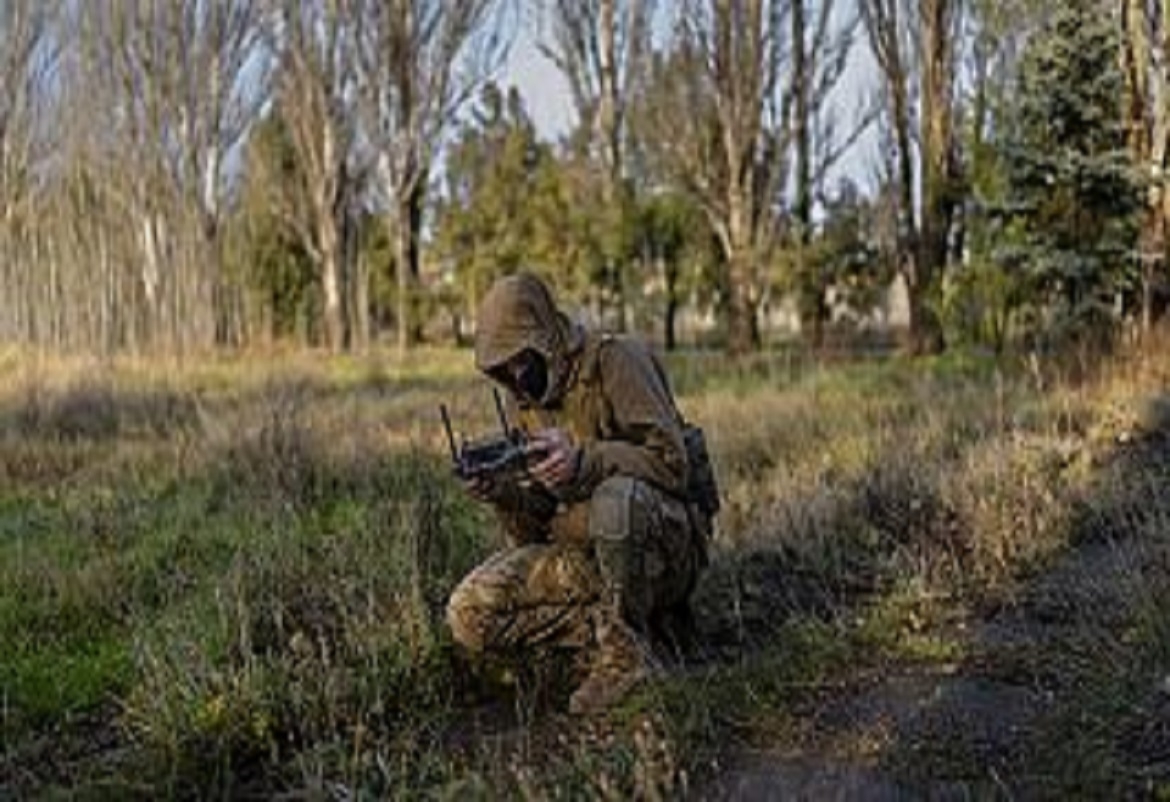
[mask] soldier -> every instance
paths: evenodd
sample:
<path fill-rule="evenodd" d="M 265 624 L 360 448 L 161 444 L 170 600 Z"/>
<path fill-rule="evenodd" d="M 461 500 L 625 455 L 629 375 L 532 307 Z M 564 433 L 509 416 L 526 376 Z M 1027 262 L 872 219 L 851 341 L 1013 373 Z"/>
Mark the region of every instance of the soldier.
<path fill-rule="evenodd" d="M 689 432 L 677 410 L 661 366 L 641 341 L 593 332 L 573 322 L 557 308 L 548 288 L 537 277 L 523 273 L 498 280 L 480 306 L 475 347 L 476 368 L 503 386 L 531 447 L 530 483 L 479 479 L 466 482 L 470 494 L 497 509 L 509 544 L 465 577 L 449 598 L 447 617 L 454 639 L 473 653 L 514 654 L 537 648 L 566 647 L 577 650 L 588 669 L 584 680 L 570 697 L 570 711 L 584 714 L 604 710 L 631 690 L 651 669 L 650 637 L 689 612 L 688 598 L 706 561 L 715 493 L 712 482 L 708 499 L 693 490 L 695 471 L 688 464 Z"/>

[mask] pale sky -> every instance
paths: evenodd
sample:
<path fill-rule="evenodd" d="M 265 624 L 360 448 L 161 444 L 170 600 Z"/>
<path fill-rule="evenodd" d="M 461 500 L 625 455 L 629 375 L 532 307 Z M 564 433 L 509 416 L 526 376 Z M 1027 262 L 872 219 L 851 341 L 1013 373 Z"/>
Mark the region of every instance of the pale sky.
<path fill-rule="evenodd" d="M 573 122 L 574 117 L 568 84 L 559 69 L 541 53 L 536 43 L 533 20 L 527 19 L 521 24 L 518 36 L 512 47 L 501 78 L 501 84 L 517 86 L 526 103 L 527 107 L 539 134 L 545 138 L 554 140 L 566 133 Z"/>

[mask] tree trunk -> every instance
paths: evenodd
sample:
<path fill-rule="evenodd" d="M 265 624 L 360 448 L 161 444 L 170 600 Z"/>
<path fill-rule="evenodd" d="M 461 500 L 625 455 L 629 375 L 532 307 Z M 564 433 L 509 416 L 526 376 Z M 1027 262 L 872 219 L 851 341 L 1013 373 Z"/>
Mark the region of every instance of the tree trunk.
<path fill-rule="evenodd" d="M 952 107 L 951 96 L 952 78 L 950 28 L 951 0 L 928 0 L 920 11 L 923 49 L 921 131 L 921 197 L 922 217 L 919 233 L 915 299 L 918 315 L 913 317 L 912 342 L 916 353 L 937 353 L 943 349 L 941 322 L 934 309 L 946 263 L 953 203 L 951 189 Z"/>
<path fill-rule="evenodd" d="M 728 263 L 728 315 L 727 350 L 732 355 L 741 355 L 752 351 L 757 335 L 754 321 L 755 306 L 752 294 L 752 286 L 754 269 L 753 256 L 749 247 L 742 243 L 736 243 L 727 255 Z"/>
<path fill-rule="evenodd" d="M 1146 336 L 1153 330 L 1154 322 L 1154 285 L 1157 273 L 1156 268 L 1157 263 L 1150 260 L 1143 253 L 1142 274 L 1142 288 L 1141 311 L 1142 331 Z"/>
<path fill-rule="evenodd" d="M 1142 334 L 1147 335 L 1153 330 L 1157 315 L 1155 308 L 1155 296 L 1159 281 L 1159 275 L 1166 265 L 1166 246 L 1165 235 L 1167 222 L 1164 210 L 1161 187 L 1156 186 L 1150 189 L 1150 202 L 1142 219 L 1142 228 L 1139 238 L 1139 255 L 1141 270 L 1141 289 L 1140 310 Z"/>
<path fill-rule="evenodd" d="M 659 269 L 659 274 L 663 276 L 666 300 L 664 312 L 664 328 L 663 333 L 665 350 L 674 351 L 677 346 L 676 322 L 680 304 L 678 296 L 678 271 L 677 267 L 668 263 L 660 254 L 657 258 Z"/>
<path fill-rule="evenodd" d="M 797 278 L 802 298 L 799 307 L 801 317 L 802 331 L 806 331 L 814 349 L 822 348 L 826 318 L 825 287 L 819 270 L 807 263 L 812 230 L 812 181 L 808 63 L 806 48 L 806 15 L 805 0 L 794 0 L 791 12 L 792 36 L 792 77 L 791 92 L 793 100 L 791 127 L 794 147 L 795 199 L 794 210 L 796 261 Z"/>
<path fill-rule="evenodd" d="M 902 80 L 892 86 L 894 135 L 897 149 L 898 193 L 899 198 L 897 244 L 899 266 L 906 283 L 909 311 L 908 332 L 912 350 L 916 350 L 916 342 L 921 325 L 921 256 L 918 243 L 919 235 L 914 209 L 914 179 L 912 139 L 910 129 L 909 99 L 904 74 Z"/>
<path fill-rule="evenodd" d="M 350 285 L 351 310 L 350 314 L 351 324 L 351 341 L 353 349 L 363 351 L 368 350 L 371 339 L 371 325 L 369 285 L 370 281 L 368 260 L 356 251 L 356 237 L 351 235 L 349 263 L 352 267 L 353 275 Z"/>
<path fill-rule="evenodd" d="M 826 292 L 821 282 L 817 281 L 806 281 L 800 291 L 800 303 L 801 327 L 810 346 L 815 350 L 819 350 L 825 346 L 826 329 L 831 317 L 831 311 L 826 300 Z"/>
<path fill-rule="evenodd" d="M 622 225 L 619 192 L 622 173 L 621 111 L 617 71 L 615 0 L 599 0 L 598 51 L 598 71 L 599 87 L 597 119 L 598 137 L 601 144 L 604 178 L 604 200 L 611 227 Z M 623 269 L 618 254 L 608 253 L 605 258 L 604 270 L 606 289 L 610 296 L 607 300 L 616 314 L 614 325 L 619 332 L 628 328 Z"/>
<path fill-rule="evenodd" d="M 950 186 L 952 147 L 953 36 L 954 0 L 923 0 L 913 9 L 918 19 L 899 22 L 899 10 L 903 8 L 899 0 L 865 0 L 862 7 L 870 42 L 882 73 L 890 103 L 889 114 L 895 146 L 898 217 L 897 249 L 900 270 L 906 282 L 910 311 L 908 345 L 913 352 L 934 352 L 943 346 L 940 322 L 932 309 L 946 261 L 951 209 L 954 203 Z M 917 88 L 921 106 L 918 119 L 918 194 L 915 185 L 911 67 L 904 51 L 907 31 L 917 44 L 921 63 Z M 920 202 L 920 222 L 916 222 L 916 200 Z"/>
<path fill-rule="evenodd" d="M 1170 2 L 1162 1 L 1160 10 L 1151 9 L 1141 0 L 1128 0 L 1121 5 L 1121 23 L 1124 35 L 1123 64 L 1127 87 L 1128 146 L 1136 162 L 1145 166 L 1153 177 L 1147 192 L 1147 210 L 1143 217 L 1139 243 L 1141 266 L 1141 323 L 1144 334 L 1152 330 L 1156 318 L 1155 293 L 1160 275 L 1167 265 L 1165 234 L 1168 223 L 1167 195 L 1164 175 L 1170 131 L 1170 114 L 1164 105 L 1170 79 L 1167 73 L 1168 38 L 1166 13 L 1170 13 Z"/>
<path fill-rule="evenodd" d="M 343 349 L 345 342 L 345 328 L 340 254 L 337 230 L 332 220 L 323 221 L 319 231 L 321 282 L 323 305 L 323 317 L 325 341 L 326 348 L 334 353 Z"/>
<path fill-rule="evenodd" d="M 1155 126 L 1156 138 L 1155 163 L 1159 170 L 1162 180 L 1160 184 L 1159 202 L 1154 211 L 1159 217 L 1159 229 L 1161 236 L 1160 265 L 1153 268 L 1154 279 L 1150 283 L 1150 303 L 1149 326 L 1151 330 L 1162 310 L 1154 309 L 1154 288 L 1159 284 L 1164 290 L 1170 290 L 1170 261 L 1167 257 L 1166 233 L 1170 226 L 1170 192 L 1166 192 L 1166 163 L 1170 146 L 1170 111 L 1167 107 L 1166 97 L 1170 92 L 1170 0 L 1162 0 L 1160 7 L 1160 60 L 1157 73 L 1162 101 L 1158 108 L 1157 122 Z"/>
<path fill-rule="evenodd" d="M 398 294 L 396 305 L 397 342 L 400 349 L 405 350 L 420 341 L 422 322 L 419 318 L 417 299 L 420 275 L 418 239 L 421 228 L 423 196 L 421 185 L 409 192 L 399 203 L 392 224 L 394 240 L 394 255 Z"/>
<path fill-rule="evenodd" d="M 755 326 L 752 322 L 752 317 L 755 313 L 755 302 L 752 298 L 752 288 L 755 281 L 755 256 L 752 252 L 751 239 L 750 203 L 735 186 L 729 199 L 728 236 L 724 245 L 728 262 L 728 352 L 733 356 L 743 355 L 750 351 L 755 340 Z"/>

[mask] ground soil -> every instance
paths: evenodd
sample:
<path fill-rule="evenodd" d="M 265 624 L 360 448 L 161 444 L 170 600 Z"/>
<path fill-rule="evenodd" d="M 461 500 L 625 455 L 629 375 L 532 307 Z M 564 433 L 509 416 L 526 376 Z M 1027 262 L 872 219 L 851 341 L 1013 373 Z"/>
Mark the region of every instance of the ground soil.
<path fill-rule="evenodd" d="M 1131 583 L 1151 570 L 1164 570 L 1165 554 L 1132 544 L 1098 543 L 1074 549 L 1002 599 L 958 623 L 948 634 L 962 639 L 962 660 L 885 666 L 878 672 L 866 672 L 811 703 L 801 714 L 800 738 L 736 749 L 725 757 L 721 771 L 695 795 L 708 800 L 859 800 L 865 802 L 910 799 L 953 800 L 1038 798 L 1046 794 L 1028 774 L 1027 757 L 1045 725 L 1045 715 L 1067 689 L 1060 666 L 1076 658 L 1079 642 L 1120 623 L 1133 597 Z M 1170 712 L 1170 687 L 1150 689 L 1151 697 L 1166 696 L 1160 707 Z"/>

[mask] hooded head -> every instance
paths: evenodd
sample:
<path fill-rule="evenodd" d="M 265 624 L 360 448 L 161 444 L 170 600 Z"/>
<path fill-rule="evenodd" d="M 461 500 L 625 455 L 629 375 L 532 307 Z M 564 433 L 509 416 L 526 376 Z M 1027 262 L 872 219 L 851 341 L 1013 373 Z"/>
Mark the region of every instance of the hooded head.
<path fill-rule="evenodd" d="M 542 281 L 532 274 L 522 273 L 502 278 L 494 284 L 480 305 L 475 343 L 476 366 L 480 371 L 511 384 L 526 396 L 528 401 L 544 406 L 555 403 L 563 394 L 570 380 L 574 357 L 583 344 L 583 331 L 558 310 L 550 291 Z M 529 387 L 540 387 L 535 397 L 516 382 L 517 369 L 532 382 Z M 543 371 L 543 380 L 537 375 Z"/>

